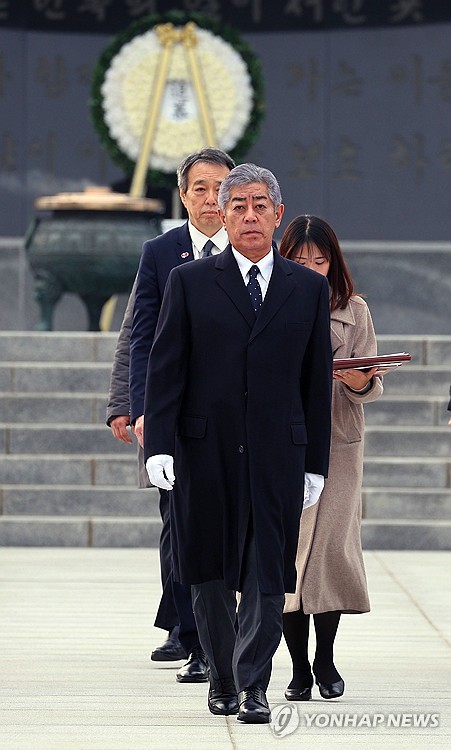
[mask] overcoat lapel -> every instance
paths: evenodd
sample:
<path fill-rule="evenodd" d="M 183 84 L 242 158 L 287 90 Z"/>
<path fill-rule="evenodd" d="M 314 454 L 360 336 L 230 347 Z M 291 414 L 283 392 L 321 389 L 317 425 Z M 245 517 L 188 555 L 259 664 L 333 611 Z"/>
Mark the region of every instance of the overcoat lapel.
<path fill-rule="evenodd" d="M 351 305 L 348 304 L 345 309 L 338 309 L 331 312 L 331 339 L 333 354 L 336 355 L 339 350 L 345 343 L 345 325 L 355 326 L 355 317 Z"/>
<path fill-rule="evenodd" d="M 291 278 L 292 271 L 288 263 L 276 252 L 274 252 L 274 265 L 266 294 L 259 314 L 255 322 L 250 339 L 250 342 L 263 331 L 293 291 L 296 286 Z"/>
<path fill-rule="evenodd" d="M 221 271 L 216 278 L 217 282 L 240 312 L 248 324 L 251 330 L 255 323 L 255 314 L 252 308 L 250 298 L 237 263 L 233 255 L 230 244 L 226 249 L 217 256 L 215 267 Z"/>

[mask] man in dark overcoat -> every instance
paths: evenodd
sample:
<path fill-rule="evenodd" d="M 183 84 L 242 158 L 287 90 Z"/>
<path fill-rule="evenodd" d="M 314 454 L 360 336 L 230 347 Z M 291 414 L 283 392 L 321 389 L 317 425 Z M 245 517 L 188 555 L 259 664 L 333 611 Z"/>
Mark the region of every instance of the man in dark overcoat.
<path fill-rule="evenodd" d="M 270 678 L 272 657 L 281 639 L 284 592 L 295 590 L 295 558 L 305 486 L 320 494 L 328 468 L 332 366 L 328 286 L 326 278 L 279 256 L 272 247 L 273 232 L 280 224 L 284 210 L 277 181 L 271 171 L 246 163 L 233 169 L 220 186 L 218 204 L 231 245 L 220 255 L 177 267 L 169 275 L 148 367 L 144 421 L 146 466 L 153 484 L 172 491 L 171 514 L 174 578 L 192 587 L 194 609 L 200 640 L 210 664 L 209 710 L 216 714 L 237 713 L 240 721 L 262 723 L 271 720 L 265 692 Z M 236 591 L 241 597 L 236 614 Z"/>

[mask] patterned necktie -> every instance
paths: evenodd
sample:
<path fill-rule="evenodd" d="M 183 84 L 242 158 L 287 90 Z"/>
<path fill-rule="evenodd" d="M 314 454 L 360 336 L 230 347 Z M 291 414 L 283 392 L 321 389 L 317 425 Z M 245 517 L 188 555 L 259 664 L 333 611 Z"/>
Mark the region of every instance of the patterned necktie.
<path fill-rule="evenodd" d="M 248 290 L 251 298 L 251 302 L 256 316 L 257 316 L 260 310 L 263 301 L 261 289 L 260 285 L 257 279 L 257 274 L 259 273 L 259 269 L 257 265 L 253 265 L 249 271 L 249 281 L 247 285 Z"/>
<path fill-rule="evenodd" d="M 202 251 L 201 255 L 201 259 L 202 258 L 208 257 L 212 255 L 212 248 L 215 247 L 214 243 L 209 239 L 205 244 Z"/>

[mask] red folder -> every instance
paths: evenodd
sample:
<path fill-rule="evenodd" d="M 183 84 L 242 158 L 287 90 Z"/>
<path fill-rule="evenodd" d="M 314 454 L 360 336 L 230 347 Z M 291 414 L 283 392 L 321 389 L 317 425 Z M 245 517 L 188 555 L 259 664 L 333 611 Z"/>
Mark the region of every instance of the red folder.
<path fill-rule="evenodd" d="M 378 373 L 382 374 L 390 369 L 394 369 L 411 360 L 411 355 L 405 352 L 367 357 L 343 359 L 333 359 L 333 370 L 360 369 L 367 370 L 378 366 Z"/>

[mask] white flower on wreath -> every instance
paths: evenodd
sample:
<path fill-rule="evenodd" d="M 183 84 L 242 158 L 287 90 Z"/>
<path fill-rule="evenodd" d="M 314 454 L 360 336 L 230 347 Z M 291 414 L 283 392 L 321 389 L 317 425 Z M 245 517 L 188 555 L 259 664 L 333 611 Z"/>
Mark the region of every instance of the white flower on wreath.
<path fill-rule="evenodd" d="M 163 49 L 153 28 L 125 44 L 112 60 L 101 89 L 105 122 L 118 146 L 132 161 L 137 161 L 142 137 L 150 110 L 152 94 Z M 244 133 L 251 117 L 253 93 L 250 75 L 243 59 L 230 44 L 210 31 L 196 27 L 197 44 L 194 49 L 204 88 L 206 102 L 214 129 L 217 147 L 230 152 Z M 162 103 L 149 162 L 149 166 L 167 173 L 173 173 L 182 159 L 189 153 L 205 146 L 198 104 L 192 82 L 186 49 L 181 42 L 173 46 Z"/>

